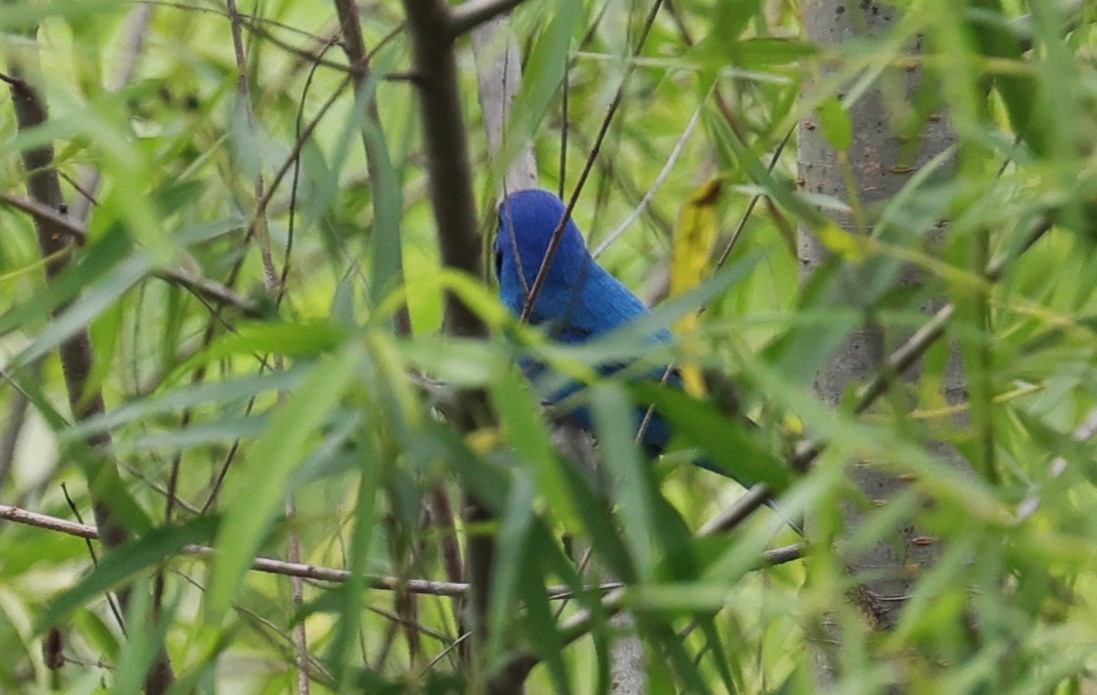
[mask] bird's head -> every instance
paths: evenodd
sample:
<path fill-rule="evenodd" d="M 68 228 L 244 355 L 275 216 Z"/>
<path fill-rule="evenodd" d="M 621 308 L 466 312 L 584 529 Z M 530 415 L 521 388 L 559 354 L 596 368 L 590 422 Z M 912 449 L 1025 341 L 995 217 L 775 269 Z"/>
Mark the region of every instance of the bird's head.
<path fill-rule="evenodd" d="M 517 311 L 521 310 L 530 289 L 533 285 L 555 230 L 566 211 L 566 205 L 555 195 L 547 191 L 533 189 L 516 192 L 507 196 L 499 206 L 499 226 L 494 246 L 495 269 L 504 301 Z M 589 258 L 584 241 L 577 226 L 569 219 L 563 229 L 560 241 L 552 260 L 541 294 L 549 303 L 556 294 L 568 294 L 579 279 Z"/>

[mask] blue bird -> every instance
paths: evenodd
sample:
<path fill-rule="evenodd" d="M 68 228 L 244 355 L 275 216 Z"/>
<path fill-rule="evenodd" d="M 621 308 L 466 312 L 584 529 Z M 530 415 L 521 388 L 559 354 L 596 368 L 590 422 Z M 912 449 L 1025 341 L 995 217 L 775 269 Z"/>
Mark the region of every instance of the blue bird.
<path fill-rule="evenodd" d="M 529 317 L 530 323 L 544 327 L 552 338 L 564 343 L 580 343 L 621 326 L 649 313 L 643 302 L 588 254 L 583 236 L 570 218 L 564 227 L 560 241 Z M 499 207 L 499 227 L 494 245 L 495 267 L 502 300 L 516 316 L 521 316 L 554 232 L 567 208 L 555 194 L 542 190 L 524 190 L 508 195 Z M 672 431 L 669 426 L 656 412 L 643 433 L 642 443 L 649 456 L 660 455 L 669 442 Z M 567 413 L 584 429 L 591 430 L 590 414 L 585 407 L 577 406 Z M 543 365 L 524 359 L 520 364 L 527 377 L 535 383 L 545 370 Z M 546 396 L 548 401 L 557 403 L 579 391 L 582 385 L 573 384 Z M 649 336 L 652 341 L 666 342 L 672 339 L 670 331 L 662 329 Z M 673 371 L 667 381 L 674 386 L 681 386 L 680 378 Z M 637 431 L 647 409 L 638 409 L 636 423 Z M 654 381 L 662 377 L 664 368 L 651 372 Z M 624 365 L 603 368 L 603 373 L 612 373 Z"/>
<path fill-rule="evenodd" d="M 583 238 L 576 224 L 570 218 L 563 228 L 561 238 L 529 317 L 531 323 L 545 328 L 550 336 L 563 343 L 580 343 L 617 328 L 650 313 L 641 300 L 599 264 L 588 252 Z M 522 315 L 554 233 L 567 208 L 557 195 L 541 190 L 524 190 L 508 195 L 499 207 L 499 226 L 494 245 L 495 268 L 502 300 L 517 317 Z M 654 412 L 640 440 L 651 458 L 660 455 L 669 443 L 672 433 L 671 424 Z M 583 385 L 573 382 L 546 395 L 547 402 L 558 404 L 579 391 Z M 546 371 L 545 365 L 523 358 L 519 365 L 534 385 Z M 592 428 L 590 413 L 585 406 L 570 407 L 568 414 L 578 425 L 589 432 Z M 782 511 L 772 498 L 765 502 L 796 532 L 803 535 L 800 524 Z M 660 329 L 648 337 L 654 342 L 669 342 L 673 338 L 669 330 Z M 647 408 L 636 408 L 634 421 L 635 431 L 639 431 Z M 703 457 L 695 464 L 723 475 L 728 475 Z M 674 388 L 682 388 L 682 381 L 673 370 L 665 381 Z M 663 378 L 665 366 L 649 371 L 647 376 L 657 381 Z M 626 365 L 604 365 L 601 374 L 611 374 Z M 747 487 L 754 481 L 739 480 Z"/>

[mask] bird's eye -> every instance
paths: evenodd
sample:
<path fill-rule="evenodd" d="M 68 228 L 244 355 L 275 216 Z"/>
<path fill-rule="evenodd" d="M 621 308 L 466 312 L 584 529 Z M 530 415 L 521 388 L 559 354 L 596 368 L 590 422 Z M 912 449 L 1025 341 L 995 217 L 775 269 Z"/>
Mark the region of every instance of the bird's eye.
<path fill-rule="evenodd" d="M 495 254 L 495 265 L 496 275 L 497 279 L 501 279 L 503 259 L 503 255 L 501 250 L 496 249 Z"/>

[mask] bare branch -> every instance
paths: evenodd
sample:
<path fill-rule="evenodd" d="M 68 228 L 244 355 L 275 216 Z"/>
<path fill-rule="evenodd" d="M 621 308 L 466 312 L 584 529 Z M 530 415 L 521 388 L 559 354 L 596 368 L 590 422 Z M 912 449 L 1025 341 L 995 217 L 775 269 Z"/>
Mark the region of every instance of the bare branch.
<path fill-rule="evenodd" d="M 60 211 L 61 208 L 54 209 L 43 204 L 36 200 L 6 192 L 0 191 L 0 201 L 8 206 L 26 213 L 32 217 L 37 223 L 49 225 L 54 232 L 62 234 L 78 245 L 86 243 L 87 237 L 85 229 L 77 221 Z"/>
<path fill-rule="evenodd" d="M 746 495 L 740 498 L 736 502 L 704 524 L 698 531 L 698 536 L 703 537 L 711 536 L 735 527 L 773 497 L 767 485 L 759 483 L 750 488 Z"/>
<path fill-rule="evenodd" d="M 181 270 L 156 269 L 150 275 L 184 288 L 199 296 L 215 303 L 230 306 L 251 317 L 261 317 L 261 310 L 256 302 L 240 295 L 230 288 L 208 278 Z M 0 192 L 0 202 L 28 214 L 39 224 L 46 224 L 57 234 L 64 235 L 78 245 L 86 243 L 87 233 L 83 226 L 74 218 L 53 210 L 35 200 L 5 192 Z"/>
<path fill-rule="evenodd" d="M 99 540 L 99 534 L 96 527 L 30 511 L 14 506 L 0 504 L 0 519 L 23 525 L 39 528 L 89 540 Z M 372 589 L 386 591 L 404 591 L 412 593 L 448 597 L 463 597 L 471 591 L 468 583 L 447 582 L 389 576 L 367 575 L 367 582 Z M 276 559 L 259 557 L 253 561 L 251 569 L 263 573 L 337 583 L 345 582 L 350 576 L 350 571 L 302 563 L 288 562 Z M 569 585 L 551 585 L 544 588 L 549 599 L 563 599 L 572 597 L 575 593 Z M 214 556 L 215 551 L 212 547 L 197 545 L 187 545 L 184 550 L 186 554 L 205 558 Z M 621 583 L 612 582 L 585 587 L 582 591 L 612 591 L 621 587 Z"/>
<path fill-rule="evenodd" d="M 344 41 L 344 48 L 351 65 L 351 74 L 354 82 L 356 102 L 366 99 L 365 108 L 366 122 L 360 130 L 374 210 L 374 229 L 384 233 L 399 234 L 399 220 L 403 203 L 399 182 L 395 176 L 386 176 L 380 165 L 389 157 L 385 149 L 385 137 L 375 94 L 364 95 L 370 84 L 369 56 L 365 46 L 356 4 L 351 0 L 334 0 Z M 374 297 L 378 297 L 391 290 L 394 283 L 403 284 L 403 262 L 398 242 L 393 244 L 396 254 L 394 267 L 385 267 L 379 263 L 373 266 Z M 397 335 L 409 335 L 411 331 L 410 315 L 405 303 L 395 314 L 394 328 Z"/>
<path fill-rule="evenodd" d="M 462 4 L 453 8 L 450 14 L 450 32 L 455 37 L 462 35 L 499 16 L 508 12 L 519 5 L 524 0 L 467 0 Z"/>

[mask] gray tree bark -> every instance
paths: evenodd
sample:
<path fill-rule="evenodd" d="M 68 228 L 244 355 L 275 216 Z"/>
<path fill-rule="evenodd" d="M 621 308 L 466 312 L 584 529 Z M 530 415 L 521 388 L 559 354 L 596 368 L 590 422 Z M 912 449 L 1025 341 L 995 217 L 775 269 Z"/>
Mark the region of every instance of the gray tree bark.
<path fill-rule="evenodd" d="M 869 209 L 894 197 L 907 182 L 911 173 L 950 147 L 956 138 L 938 113 L 921 124 L 918 141 L 910 141 L 899 134 L 899 120 L 915 112 L 913 104 L 925 78 L 920 67 L 912 65 L 905 68 L 887 68 L 873 87 L 848 108 L 854 137 L 847 153 L 856 199 L 850 195 L 840 155 L 831 147 L 814 117 L 802 122 L 799 135 L 799 171 L 802 186 L 811 194 L 822 194 Z M 873 579 L 860 582 L 854 599 L 873 628 L 885 631 L 894 627 L 918 573 L 933 561 L 938 552 L 936 544 L 920 544 L 918 530 L 905 521 L 892 537 L 858 556 L 844 559 L 854 576 L 871 575 Z M 834 300 L 842 306 L 865 309 L 865 323 L 851 335 L 816 376 L 815 391 L 823 401 L 835 407 L 851 384 L 863 381 L 878 373 L 891 345 L 885 339 L 900 340 L 905 336 L 873 322 L 865 267 L 847 263 L 840 269 Z M 892 7 L 872 0 L 812 0 L 804 6 L 804 28 L 809 39 L 826 48 L 859 36 L 878 37 L 888 34 L 898 18 Z M 873 503 L 884 503 L 909 483 L 864 462 L 851 462 L 848 472 L 852 481 Z M 838 675 L 829 645 L 840 644 L 841 637 L 835 625 L 828 621 L 816 638 L 819 683 L 832 684 Z M 828 251 L 809 230 L 801 226 L 798 248 L 802 279 L 806 280 L 828 260 Z M 957 358 L 954 353 L 946 387 L 950 401 L 962 398 Z M 871 224 L 865 230 L 851 212 L 834 216 L 836 224 L 854 234 L 872 233 Z M 848 533 L 856 529 L 864 515 L 851 505 L 843 510 Z M 897 284 L 912 285 L 920 282 L 917 272 L 907 267 L 896 277 Z M 807 87 L 809 97 L 826 76 L 825 72 Z M 919 53 L 922 47 L 919 36 L 909 50 Z M 932 313 L 938 303 L 929 301 L 922 309 Z M 918 379 L 917 365 L 903 378 Z M 944 447 L 934 447 L 941 456 L 953 457 Z"/>

